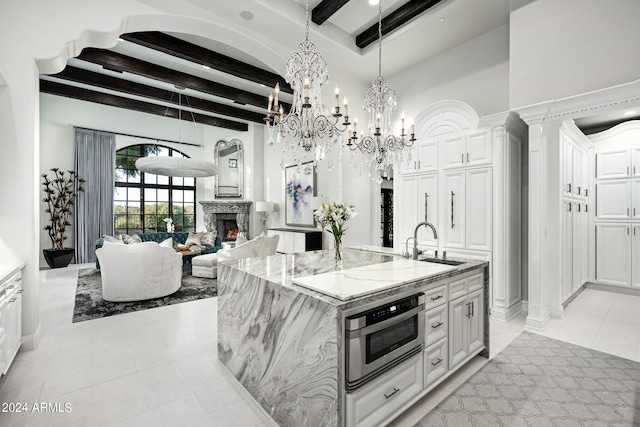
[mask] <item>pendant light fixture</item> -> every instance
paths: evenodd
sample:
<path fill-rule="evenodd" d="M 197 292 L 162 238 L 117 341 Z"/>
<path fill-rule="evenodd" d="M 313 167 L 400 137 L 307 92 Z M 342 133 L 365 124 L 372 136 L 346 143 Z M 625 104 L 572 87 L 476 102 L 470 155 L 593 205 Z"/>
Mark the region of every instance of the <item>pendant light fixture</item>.
<path fill-rule="evenodd" d="M 317 167 L 317 161 L 329 156 L 330 160 L 329 168 L 332 168 L 331 150 L 349 124 L 346 97 L 343 101 L 344 117 L 341 112 L 339 101 L 339 89 L 335 89 L 335 105 L 329 114 L 325 112 L 321 96 L 322 86 L 329 81 L 327 62 L 309 39 L 309 0 L 306 0 L 306 28 L 305 41 L 298 43 L 298 48 L 287 62 L 285 81 L 293 87 L 293 100 L 290 111 L 286 114 L 279 98 L 280 92 L 278 83 L 275 87 L 275 94 L 269 96 L 265 121 L 269 131 L 268 145 L 274 146 L 274 141 L 282 145 L 282 160 L 281 167 L 285 166 L 285 155 L 293 157 L 293 163 L 299 164 L 312 160 Z"/>
<path fill-rule="evenodd" d="M 206 161 L 183 157 L 155 156 L 143 157 L 136 160 L 135 165 L 140 172 L 175 177 L 206 177 L 216 175 L 218 171 L 217 167 L 214 163 Z M 181 105 L 182 99 L 182 94 L 178 93 L 179 108 L 178 111 L 178 118 L 182 123 L 182 109 Z M 194 125 L 196 124 L 195 117 L 191 114 Z M 175 86 L 180 90 L 185 88 Z M 186 101 L 188 105 L 188 99 L 185 94 Z"/>
<path fill-rule="evenodd" d="M 411 133 L 408 139 L 405 130 L 405 120 L 403 115 L 401 122 L 400 136 L 394 136 L 392 128 L 392 112 L 397 108 L 396 93 L 382 75 L 382 0 L 378 4 L 379 12 L 378 37 L 379 75 L 372 83 L 363 100 L 363 105 L 368 114 L 368 123 L 367 130 L 358 136 L 355 119 L 346 145 L 353 151 L 352 163 L 368 168 L 370 178 L 380 183 L 383 177 L 388 177 L 392 171 L 393 165 L 403 161 L 405 154 L 410 158 L 410 148 L 415 140 L 414 125 L 411 125 Z"/>

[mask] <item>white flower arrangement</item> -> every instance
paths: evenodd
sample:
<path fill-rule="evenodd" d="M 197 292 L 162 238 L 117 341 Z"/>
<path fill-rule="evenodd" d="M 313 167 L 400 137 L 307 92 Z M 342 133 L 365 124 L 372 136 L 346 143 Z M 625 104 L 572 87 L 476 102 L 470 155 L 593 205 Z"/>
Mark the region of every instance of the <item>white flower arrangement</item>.
<path fill-rule="evenodd" d="M 172 218 L 171 218 L 167 217 L 169 218 L 164 218 L 163 220 L 166 224 L 166 229 L 168 233 L 173 233 L 175 230 L 175 226 L 174 226 Z"/>
<path fill-rule="evenodd" d="M 342 241 L 342 237 L 346 230 L 344 227 L 344 223 L 357 215 L 353 206 L 346 203 L 336 202 L 332 202 L 328 203 L 324 203 L 314 212 L 314 216 L 323 228 L 328 225 L 327 231 L 333 235 L 335 240 L 336 259 L 341 259 L 341 253 L 340 249 Z"/>

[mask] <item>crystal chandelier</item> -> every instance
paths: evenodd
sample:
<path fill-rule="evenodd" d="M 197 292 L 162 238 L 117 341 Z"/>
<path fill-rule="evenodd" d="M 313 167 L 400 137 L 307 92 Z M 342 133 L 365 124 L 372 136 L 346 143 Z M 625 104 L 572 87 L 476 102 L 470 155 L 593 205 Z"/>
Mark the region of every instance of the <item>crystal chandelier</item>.
<path fill-rule="evenodd" d="M 391 172 L 394 164 L 403 162 L 405 153 L 410 160 L 410 148 L 415 141 L 414 126 L 412 124 L 410 138 L 406 140 L 404 115 L 401 120 L 401 132 L 399 137 L 392 134 L 392 113 L 397 107 L 396 94 L 382 75 L 382 5 L 380 0 L 379 5 L 378 45 L 379 61 L 379 75 L 372 83 L 363 100 L 363 106 L 369 115 L 367 134 L 362 131 L 359 138 L 357 134 L 357 121 L 354 120 L 353 129 L 350 129 L 350 136 L 346 145 L 353 151 L 352 162 L 362 165 L 369 169 L 369 177 L 382 183 L 382 177 L 387 177 Z"/>
<path fill-rule="evenodd" d="M 279 83 L 275 87 L 275 97 L 271 94 L 268 100 L 268 106 L 265 121 L 269 131 L 268 144 L 273 147 L 275 134 L 276 143 L 282 144 L 282 160 L 281 167 L 285 167 L 284 158 L 285 154 L 293 156 L 293 162 L 299 165 L 312 160 L 317 167 L 317 161 L 328 155 L 330 159 L 329 168 L 333 167 L 331 156 L 332 147 L 349 125 L 346 98 L 344 98 L 344 116 L 340 113 L 339 98 L 339 89 L 335 90 L 335 105 L 329 114 L 325 114 L 321 97 L 322 85 L 329 81 L 327 62 L 309 39 L 309 1 L 306 0 L 306 33 L 305 40 L 298 44 L 298 48 L 288 60 L 285 79 L 293 88 L 293 100 L 290 111 L 285 115 L 283 107 L 279 102 Z M 343 121 L 339 123 L 341 116 Z"/>

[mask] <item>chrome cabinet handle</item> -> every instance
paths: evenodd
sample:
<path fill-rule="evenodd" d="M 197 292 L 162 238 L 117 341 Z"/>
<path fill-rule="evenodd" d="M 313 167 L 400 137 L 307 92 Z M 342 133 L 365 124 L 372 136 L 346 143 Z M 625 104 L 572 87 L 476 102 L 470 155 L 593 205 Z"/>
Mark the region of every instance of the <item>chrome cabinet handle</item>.
<path fill-rule="evenodd" d="M 431 362 L 432 366 L 436 366 L 442 362 L 444 360 L 441 358 L 437 358 L 439 359 L 435 362 Z"/>
<path fill-rule="evenodd" d="M 428 193 L 425 192 L 425 222 L 428 222 L 428 197 L 429 197 Z"/>
<path fill-rule="evenodd" d="M 627 235 L 630 235 L 630 230 L 628 226 L 627 229 Z"/>
<path fill-rule="evenodd" d="M 581 204 L 578 203 L 577 207 L 578 205 L 578 212 L 581 212 Z"/>
<path fill-rule="evenodd" d="M 386 400 L 387 399 L 388 399 L 400 391 L 399 389 L 394 387 L 393 393 L 392 391 L 391 393 L 387 395 L 388 394 L 384 394 Z"/>
<path fill-rule="evenodd" d="M 471 304 L 470 302 L 465 304 L 467 307 L 467 312 L 466 317 L 470 318 L 471 316 Z"/>
<path fill-rule="evenodd" d="M 570 203 L 568 203 L 568 212 L 572 212 L 572 206 L 571 208 L 572 204 Z"/>
<path fill-rule="evenodd" d="M 627 210 L 627 216 L 629 216 L 630 212 L 628 207 Z"/>
<path fill-rule="evenodd" d="M 577 188 L 577 194 L 580 195 L 581 195 L 581 188 L 579 185 Z"/>
<path fill-rule="evenodd" d="M 570 182 L 568 185 L 568 193 L 571 193 L 572 191 L 572 185 Z"/>
<path fill-rule="evenodd" d="M 455 194 L 454 191 L 451 191 L 451 228 L 453 229 L 455 225 L 454 222 L 454 198 Z"/>
<path fill-rule="evenodd" d="M 627 171 L 627 175 L 629 175 L 629 167 L 628 165 L 626 169 Z"/>
<path fill-rule="evenodd" d="M 438 328 L 444 324 L 443 322 L 439 322 L 439 321 L 436 323 L 431 325 L 431 326 L 433 329 L 437 329 Z"/>
<path fill-rule="evenodd" d="M 474 317 L 475 315 L 475 311 L 474 302 L 472 301 L 470 302 L 471 306 L 471 317 Z"/>
<path fill-rule="evenodd" d="M 584 191 L 584 196 L 587 197 L 588 197 L 588 190 L 586 187 Z"/>
<path fill-rule="evenodd" d="M 464 163 L 464 153 L 462 153 L 461 156 L 461 163 Z"/>
<path fill-rule="evenodd" d="M 421 167 L 421 162 L 419 159 L 417 163 L 418 165 L 418 169 L 422 168 Z"/>
<path fill-rule="evenodd" d="M 438 295 L 434 297 L 431 297 L 432 302 L 433 301 L 437 300 L 444 297 L 442 296 L 444 295 Z"/>
<path fill-rule="evenodd" d="M 468 164 L 469 161 L 469 154 L 467 151 L 466 156 L 466 160 Z"/>
<path fill-rule="evenodd" d="M 585 204 L 584 211 L 586 214 L 588 211 L 588 206 L 589 205 Z"/>

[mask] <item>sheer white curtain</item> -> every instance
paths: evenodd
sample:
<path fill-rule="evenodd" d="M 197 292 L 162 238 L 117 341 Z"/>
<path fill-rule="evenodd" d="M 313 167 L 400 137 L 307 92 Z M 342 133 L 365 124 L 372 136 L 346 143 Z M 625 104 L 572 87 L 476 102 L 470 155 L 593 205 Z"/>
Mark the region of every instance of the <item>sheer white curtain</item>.
<path fill-rule="evenodd" d="M 114 193 L 114 174 L 116 145 L 115 140 L 115 134 L 106 132 L 80 128 L 75 128 L 75 170 L 79 177 L 85 180 L 84 191 L 80 193 L 75 205 L 74 220 L 74 238 L 76 263 L 87 263 L 96 261 L 95 250 L 95 240 L 106 234 L 113 235 L 114 229 L 113 197 Z"/>

